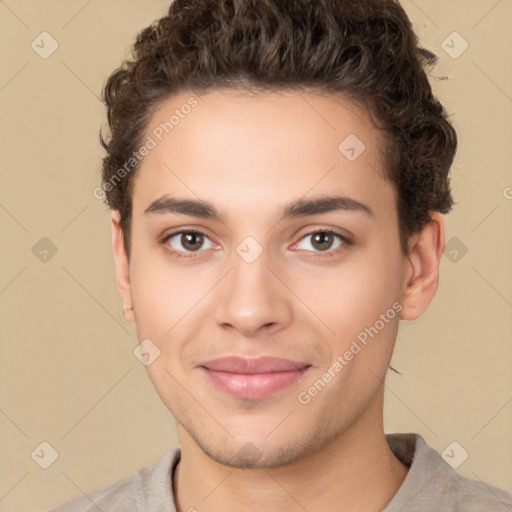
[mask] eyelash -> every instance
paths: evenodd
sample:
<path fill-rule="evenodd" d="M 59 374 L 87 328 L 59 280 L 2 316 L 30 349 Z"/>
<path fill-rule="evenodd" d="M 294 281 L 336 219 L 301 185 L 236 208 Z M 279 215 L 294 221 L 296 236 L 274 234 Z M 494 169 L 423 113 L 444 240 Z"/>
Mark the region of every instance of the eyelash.
<path fill-rule="evenodd" d="M 325 251 L 312 251 L 322 258 L 335 256 L 345 248 L 349 247 L 354 244 L 345 236 L 333 229 L 326 228 L 324 229 L 320 229 L 306 233 L 299 239 L 301 240 L 309 236 L 321 233 L 331 234 L 338 237 L 344 243 L 333 250 L 330 249 Z M 163 246 L 165 244 L 172 238 L 177 235 L 188 234 L 197 234 L 209 238 L 204 232 L 197 230 L 179 230 L 164 236 L 160 242 Z M 202 252 L 201 250 L 190 252 L 176 251 L 167 247 L 167 250 L 174 256 L 178 258 L 192 258 L 196 257 L 196 253 Z"/>

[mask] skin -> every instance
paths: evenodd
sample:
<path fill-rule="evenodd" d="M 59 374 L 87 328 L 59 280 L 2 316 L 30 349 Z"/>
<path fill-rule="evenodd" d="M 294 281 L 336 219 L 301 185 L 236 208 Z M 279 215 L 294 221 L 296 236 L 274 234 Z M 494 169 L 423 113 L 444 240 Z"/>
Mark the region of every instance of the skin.
<path fill-rule="evenodd" d="M 136 325 L 139 340 L 150 338 L 161 354 L 146 368 L 154 387 L 175 418 L 182 455 L 173 484 L 179 511 L 242 510 L 381 511 L 398 490 L 408 470 L 392 453 L 385 440 L 383 426 L 383 399 L 384 381 L 400 321 L 419 318 L 434 297 L 438 284 L 438 268 L 444 244 L 443 216 L 432 211 L 430 223 L 410 239 L 407 256 L 400 251 L 395 189 L 384 179 L 379 150 L 383 145 L 365 110 L 341 97 L 282 91 L 257 96 L 217 90 L 198 97 L 198 105 L 145 157 L 134 181 L 131 258 L 127 260 L 117 211 L 112 212 L 112 242 L 118 290 L 125 305 L 134 307 L 124 317 Z M 310 363 L 311 367 L 299 381 L 262 400 L 240 399 L 215 388 L 197 367 L 200 362 L 227 355 L 254 357 L 266 355 Z M 301 404 L 296 397 L 319 379 L 365 328 L 371 326 L 397 301 L 402 309 L 308 404 Z M 340 210 L 281 220 L 282 209 L 294 200 L 342 194 L 369 206 L 374 214 Z M 144 214 L 145 208 L 163 195 L 211 202 L 222 215 L 223 221 L 172 213 Z M 194 95 L 182 90 L 167 100 L 151 117 L 147 134 Z M 355 161 L 349 161 L 337 147 L 352 132 L 367 146 Z M 193 242 L 199 251 L 183 245 L 181 234 L 163 243 L 162 238 L 176 230 L 193 228 L 206 233 L 205 239 Z M 255 239 L 263 251 L 253 263 L 247 263 L 235 250 L 248 235 Z M 335 236 L 325 250 L 307 234 L 322 229 L 332 228 L 353 241 L 349 246 Z M 242 457 L 240 450 L 250 448 L 255 457 Z M 190 258 L 179 258 L 169 252 L 174 248 Z"/>

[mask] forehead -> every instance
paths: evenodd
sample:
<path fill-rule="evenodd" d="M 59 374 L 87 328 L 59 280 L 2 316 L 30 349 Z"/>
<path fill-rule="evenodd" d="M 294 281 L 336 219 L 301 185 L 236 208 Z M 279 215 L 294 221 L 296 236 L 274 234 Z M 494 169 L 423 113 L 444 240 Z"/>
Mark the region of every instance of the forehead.
<path fill-rule="evenodd" d="M 143 160 L 136 175 L 133 192 L 134 213 L 142 212 L 149 203 L 164 194 L 203 198 L 223 205 L 233 204 L 234 198 L 245 198 L 245 205 L 261 208 L 261 201 L 285 203 L 284 198 L 297 198 L 309 193 L 327 195 L 335 188 L 337 192 L 368 202 L 379 195 L 384 199 L 394 201 L 394 192 L 383 178 L 381 151 L 383 142 L 380 134 L 373 126 L 365 109 L 341 96 L 323 96 L 311 93 L 285 91 L 248 94 L 230 90 L 215 90 L 201 96 L 182 90 L 165 101 L 151 118 L 146 129 L 145 138 L 153 146 Z"/>

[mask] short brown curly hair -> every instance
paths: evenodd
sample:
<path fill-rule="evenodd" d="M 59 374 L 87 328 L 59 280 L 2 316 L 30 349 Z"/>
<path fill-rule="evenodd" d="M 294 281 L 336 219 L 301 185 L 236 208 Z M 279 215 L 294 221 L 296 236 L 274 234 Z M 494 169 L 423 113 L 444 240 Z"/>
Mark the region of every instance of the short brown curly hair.
<path fill-rule="evenodd" d="M 152 113 L 178 89 L 188 88 L 192 91 L 207 91 L 218 87 L 262 92 L 283 89 L 312 90 L 321 94 L 340 93 L 366 108 L 374 124 L 384 132 L 383 157 L 385 178 L 396 187 L 401 249 L 406 254 L 409 237 L 419 231 L 430 219 L 430 211 L 448 213 L 453 207 L 448 175 L 457 149 L 457 136 L 442 105 L 433 95 L 425 70 L 432 62 L 432 54 L 420 47 L 410 21 L 398 0 L 173 0 L 168 15 L 154 22 L 138 34 L 131 56 L 108 79 L 103 89 L 110 134 L 107 141 L 100 132 L 100 141 L 106 152 L 102 168 L 102 187 L 104 202 L 109 208 L 119 211 L 126 253 L 130 258 L 130 235 L 133 183 L 137 166 L 114 184 L 120 169 L 140 146 Z"/>

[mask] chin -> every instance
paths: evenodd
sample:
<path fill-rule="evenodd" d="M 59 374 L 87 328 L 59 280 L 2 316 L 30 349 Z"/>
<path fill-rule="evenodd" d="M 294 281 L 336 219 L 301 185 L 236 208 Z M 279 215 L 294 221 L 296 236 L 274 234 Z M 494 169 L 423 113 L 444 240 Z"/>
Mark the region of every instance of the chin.
<path fill-rule="evenodd" d="M 328 443 L 330 439 L 326 431 L 318 432 L 316 430 L 309 435 L 305 434 L 301 437 L 290 439 L 290 432 L 285 432 L 286 435 L 280 438 L 276 435 L 271 441 L 268 435 L 257 433 L 253 436 L 244 435 L 244 441 L 239 438 L 227 436 L 220 440 L 209 437 L 207 441 L 198 436 L 196 432 L 189 432 L 189 434 L 202 451 L 210 458 L 216 462 L 228 467 L 244 469 L 273 469 L 290 465 L 316 452 Z M 298 430 L 294 430 L 295 436 Z"/>
<path fill-rule="evenodd" d="M 229 467 L 243 469 L 269 469 L 281 467 L 294 463 L 303 456 L 304 447 L 288 448 L 263 447 L 263 449 L 250 441 L 248 441 L 239 448 L 231 450 L 225 448 L 221 449 L 208 447 L 199 445 L 205 454 L 218 463 Z"/>

